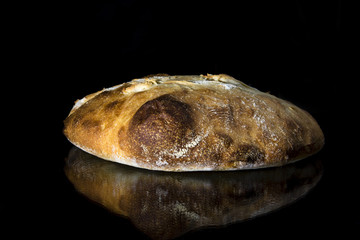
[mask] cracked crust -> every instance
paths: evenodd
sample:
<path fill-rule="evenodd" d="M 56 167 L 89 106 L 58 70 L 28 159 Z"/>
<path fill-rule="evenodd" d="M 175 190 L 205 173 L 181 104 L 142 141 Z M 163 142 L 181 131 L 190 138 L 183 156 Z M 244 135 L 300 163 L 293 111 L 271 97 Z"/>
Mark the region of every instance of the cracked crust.
<path fill-rule="evenodd" d="M 64 134 L 73 144 L 86 151 L 104 159 L 146 169 L 170 171 L 225 170 L 247 169 L 280 166 L 306 157 L 319 151 L 324 143 L 324 136 L 316 121 L 305 111 L 286 101 L 251 87 L 225 74 L 217 75 L 179 76 L 155 75 L 138 79 L 97 92 L 77 101 L 65 121 Z"/>

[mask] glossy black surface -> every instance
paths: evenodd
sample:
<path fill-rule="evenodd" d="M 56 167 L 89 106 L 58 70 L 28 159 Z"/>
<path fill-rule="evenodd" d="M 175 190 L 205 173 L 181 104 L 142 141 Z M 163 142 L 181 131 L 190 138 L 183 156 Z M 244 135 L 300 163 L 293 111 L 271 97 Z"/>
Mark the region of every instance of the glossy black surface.
<path fill-rule="evenodd" d="M 230 224 L 252 219 L 259 216 L 275 211 L 289 205 L 306 196 L 311 189 L 315 187 L 321 178 L 323 170 L 321 160 L 317 159 L 311 159 L 281 167 L 248 171 L 174 173 L 143 170 L 115 163 L 102 160 L 74 147 L 70 151 L 66 160 L 65 171 L 68 178 L 75 188 L 79 192 L 89 199 L 103 206 L 108 210 L 122 217 L 126 217 L 141 231 L 153 239 L 172 239 L 180 236 L 187 232 L 212 227 L 224 227 Z"/>
<path fill-rule="evenodd" d="M 275 211 L 246 220 L 235 221 L 229 225 L 189 230 L 178 238 L 183 239 L 215 238 L 219 239 L 273 237 L 282 239 L 320 237 L 335 233 L 343 239 L 359 228 L 360 220 L 359 199 L 358 108 L 357 77 L 351 75 L 350 70 L 356 64 L 352 34 L 358 29 L 349 27 L 352 15 L 343 1 L 239 1 L 232 2 L 190 1 L 147 1 L 129 0 L 93 3 L 71 2 L 52 2 L 45 5 L 35 5 L 13 15 L 8 21 L 19 21 L 19 27 L 13 27 L 14 36 L 14 47 L 4 46 L 11 51 L 11 58 L 6 58 L 6 62 L 19 62 L 6 80 L 13 85 L 3 88 L 4 93 L 10 93 L 3 103 L 14 111 L 3 110 L 2 115 L 5 124 L 2 129 L 11 133 L 2 149 L 0 213 L 2 221 L 0 229 L 4 236 L 17 236 L 58 238 L 148 239 L 149 235 L 139 230 L 131 218 L 117 215 L 79 193 L 65 174 L 66 159 L 72 147 L 62 133 L 63 123 L 75 100 L 106 87 L 110 87 L 131 79 L 155 73 L 186 74 L 226 73 L 260 90 L 290 101 L 308 111 L 319 123 L 325 134 L 325 147 L 308 161 L 319 159 L 323 166 L 322 177 L 303 197 Z"/>

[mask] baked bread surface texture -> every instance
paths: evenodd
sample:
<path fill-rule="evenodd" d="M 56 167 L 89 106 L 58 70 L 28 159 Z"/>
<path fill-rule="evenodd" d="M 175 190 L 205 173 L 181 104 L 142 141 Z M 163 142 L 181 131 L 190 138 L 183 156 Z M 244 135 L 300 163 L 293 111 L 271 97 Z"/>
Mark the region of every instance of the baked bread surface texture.
<path fill-rule="evenodd" d="M 309 113 L 286 101 L 251 87 L 225 74 L 215 75 L 194 75 L 178 76 L 156 75 L 138 79 L 93 93 L 76 102 L 68 117 L 64 121 L 64 133 L 70 142 L 85 151 L 104 159 L 132 166 L 154 170 L 175 171 L 230 170 L 261 168 L 282 165 L 299 160 L 315 153 L 321 149 L 324 143 L 324 136 L 319 126 Z"/>

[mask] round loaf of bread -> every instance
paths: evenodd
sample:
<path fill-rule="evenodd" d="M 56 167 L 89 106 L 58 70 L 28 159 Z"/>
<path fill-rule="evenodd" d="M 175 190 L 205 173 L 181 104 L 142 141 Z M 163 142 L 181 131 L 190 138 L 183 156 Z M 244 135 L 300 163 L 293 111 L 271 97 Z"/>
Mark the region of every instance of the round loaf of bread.
<path fill-rule="evenodd" d="M 282 165 L 302 159 L 319 151 L 324 143 L 324 136 L 318 124 L 310 114 L 287 101 L 281 99 L 253 88 L 225 74 L 216 75 L 196 76 L 192 75 L 180 76 L 155 75 L 133 80 L 89 95 L 76 102 L 69 115 L 64 122 L 64 134 L 73 144 L 85 151 L 104 159 L 151 170 L 178 171 L 228 170 L 263 168 Z"/>

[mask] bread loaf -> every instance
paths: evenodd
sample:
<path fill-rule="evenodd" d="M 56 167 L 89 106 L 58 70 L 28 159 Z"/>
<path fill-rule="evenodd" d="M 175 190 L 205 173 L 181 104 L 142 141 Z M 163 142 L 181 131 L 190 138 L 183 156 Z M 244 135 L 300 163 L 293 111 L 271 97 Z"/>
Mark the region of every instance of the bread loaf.
<path fill-rule="evenodd" d="M 64 133 L 70 142 L 85 151 L 104 159 L 151 170 L 175 171 L 230 170 L 261 168 L 282 165 L 302 159 L 319 151 L 324 143 L 324 136 L 319 126 L 310 114 L 289 102 L 251 87 L 225 74 L 215 75 L 195 75 L 180 76 L 156 75 L 133 80 L 89 95 L 77 101 L 64 122 Z"/>

